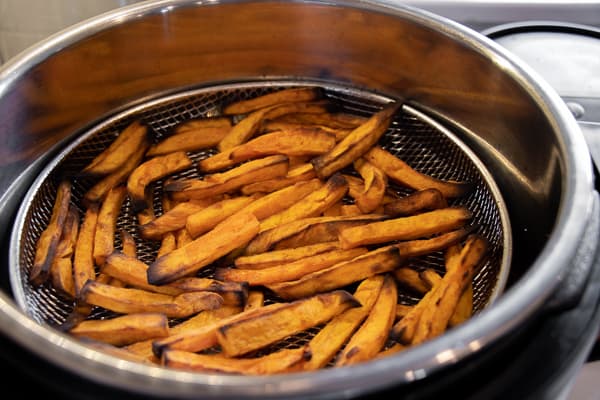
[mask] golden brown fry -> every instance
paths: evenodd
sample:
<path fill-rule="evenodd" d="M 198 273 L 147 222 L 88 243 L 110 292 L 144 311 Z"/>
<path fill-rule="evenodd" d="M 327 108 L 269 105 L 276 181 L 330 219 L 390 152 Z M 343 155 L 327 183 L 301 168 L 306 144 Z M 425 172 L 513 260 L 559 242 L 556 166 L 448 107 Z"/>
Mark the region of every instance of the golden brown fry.
<path fill-rule="evenodd" d="M 399 343 L 394 343 L 389 347 L 383 350 L 376 354 L 377 355 L 373 358 L 378 358 L 376 359 L 387 357 L 391 355 L 395 354 L 408 348 L 408 346 L 403 345 Z"/>
<path fill-rule="evenodd" d="M 216 279 L 192 277 L 182 278 L 163 286 L 169 286 L 187 292 L 194 291 L 211 291 L 219 294 L 223 299 L 223 305 L 242 306 L 246 303 L 248 296 L 248 284 L 244 282 L 236 282 L 220 281 Z"/>
<path fill-rule="evenodd" d="M 76 326 L 70 329 L 69 333 L 77 337 L 85 337 L 118 346 L 122 346 L 144 340 L 164 337 L 168 336 L 169 332 L 168 320 L 164 314 L 156 313 L 132 313 L 115 317 L 111 319 L 95 320 L 89 320 L 83 321 Z"/>
<path fill-rule="evenodd" d="M 353 129 L 366 122 L 368 118 L 352 114 L 342 112 L 324 113 L 303 113 L 299 112 L 297 113 L 287 114 L 274 119 L 272 121 L 308 125 L 318 125 L 336 129 Z"/>
<path fill-rule="evenodd" d="M 475 226 L 468 226 L 427 239 L 420 239 L 400 242 L 394 245 L 399 251 L 404 258 L 411 257 L 416 257 L 436 251 L 442 250 L 462 240 L 475 230 Z"/>
<path fill-rule="evenodd" d="M 298 112 L 319 113 L 326 112 L 329 104 L 325 101 L 318 101 L 294 102 L 281 103 L 259 109 L 248 114 L 232 128 L 224 138 L 220 142 L 217 147 L 219 151 L 223 152 L 247 141 L 254 136 L 261 126 L 263 120 L 272 119 L 282 115 Z"/>
<path fill-rule="evenodd" d="M 264 306 L 264 298 L 265 296 L 263 291 L 261 290 L 249 290 L 248 295 L 246 303 L 244 307 L 244 311 L 246 311 L 262 307 Z"/>
<path fill-rule="evenodd" d="M 245 114 L 263 108 L 289 102 L 305 102 L 319 99 L 323 97 L 323 92 L 321 88 L 317 87 L 300 87 L 296 88 L 288 88 L 258 96 L 250 99 L 240 100 L 229 104 L 223 107 L 222 112 L 224 115 Z"/>
<path fill-rule="evenodd" d="M 419 271 L 409 267 L 400 267 L 393 271 L 393 275 L 399 285 L 417 294 L 422 295 L 429 291 L 430 287 L 421 277 Z"/>
<path fill-rule="evenodd" d="M 121 185 L 112 189 L 108 192 L 104 201 L 99 209 L 94 236 L 93 255 L 94 261 L 99 267 L 103 264 L 106 257 L 111 254 L 114 250 L 115 233 L 117 220 L 123 203 L 126 198 L 127 190 L 125 186 Z"/>
<path fill-rule="evenodd" d="M 384 205 L 384 210 L 385 214 L 393 216 L 404 216 L 413 215 L 424 210 L 431 210 L 449 207 L 447 201 L 440 190 L 433 188 L 416 191 L 404 197 L 399 198 Z"/>
<path fill-rule="evenodd" d="M 174 130 L 174 134 L 177 135 L 189 131 L 201 131 L 206 128 L 232 128 L 232 123 L 231 118 L 223 116 L 216 116 L 212 117 L 200 117 L 184 121 L 176 125 Z"/>
<path fill-rule="evenodd" d="M 334 357 L 354 332 L 367 316 L 378 297 L 384 281 L 383 275 L 375 275 L 364 280 L 359 284 L 354 294 L 355 299 L 360 302 L 361 307 L 352 308 L 347 310 L 330 320 L 309 342 L 309 346 L 312 351 L 312 356 L 310 360 L 304 363 L 304 370 L 315 370 L 325 367 Z"/>
<path fill-rule="evenodd" d="M 68 214 L 72 188 L 70 181 L 64 180 L 59 183 L 50 218 L 48 224 L 41 234 L 39 239 L 37 240 L 33 264 L 29 274 L 29 279 L 34 285 L 39 285 L 46 281 L 49 275 L 50 269 L 56 255 L 57 249 Z"/>
<path fill-rule="evenodd" d="M 184 246 L 170 252 L 154 261 L 148 268 L 148 282 L 157 285 L 168 283 L 195 272 L 235 249 L 244 246 L 258 233 L 259 223 L 255 216 L 251 213 L 237 213 L 227 218 L 210 231 Z"/>
<path fill-rule="evenodd" d="M 250 161 L 224 172 L 205 176 L 203 180 L 197 179 L 192 179 L 177 181 L 172 181 L 165 184 L 164 190 L 170 193 L 171 197 L 176 200 L 201 199 L 235 191 L 241 187 L 250 183 L 285 176 L 289 168 L 289 161 L 286 155 L 276 155 Z"/>
<path fill-rule="evenodd" d="M 175 233 L 171 232 L 167 232 L 169 233 L 164 234 L 159 248 L 157 251 L 157 258 L 161 257 L 166 254 L 176 249 L 177 247 L 177 242 Z"/>
<path fill-rule="evenodd" d="M 224 138 L 231 128 L 230 123 L 229 126 L 204 127 L 190 128 L 175 133 L 163 139 L 158 143 L 150 147 L 145 155 L 148 157 L 154 157 L 182 151 L 187 152 L 193 152 L 214 147 Z"/>
<path fill-rule="evenodd" d="M 137 258 L 137 246 L 134 238 L 132 234 L 125 230 L 121 230 L 120 233 L 122 245 L 122 253 L 130 257 Z"/>
<path fill-rule="evenodd" d="M 257 375 L 270 375 L 289 372 L 296 370 L 303 360 L 310 359 L 311 353 L 309 347 L 301 347 L 303 348 L 283 349 L 263 356 L 250 358 L 235 358 L 225 357 L 219 354 L 200 354 L 176 350 L 164 351 L 162 358 L 162 364 L 167 367 L 195 371 L 216 372 L 228 374 Z"/>
<path fill-rule="evenodd" d="M 429 236 L 435 234 L 443 233 L 464 226 L 472 217 L 472 212 L 464 206 L 456 206 L 430 211 L 412 216 L 402 217 L 375 222 L 368 224 L 342 229 L 339 234 L 339 238 L 342 248 L 351 248 L 357 246 L 386 243 L 394 241 L 416 239 Z"/>
<path fill-rule="evenodd" d="M 158 240 L 164 237 L 165 234 L 169 232 L 173 232 L 185 227 L 187 219 L 189 216 L 206 208 L 207 206 L 190 201 L 185 201 L 176 205 L 153 220 L 143 225 L 139 226 L 140 235 L 145 239 L 152 240 Z"/>
<path fill-rule="evenodd" d="M 207 232 L 228 217 L 237 212 L 255 200 L 255 198 L 250 196 L 235 196 L 237 197 L 227 198 L 215 203 L 189 215 L 185 220 L 185 228 L 192 238 L 196 238 L 202 234 Z"/>
<path fill-rule="evenodd" d="M 281 119 L 264 121 L 262 125 L 262 132 L 270 132 L 282 130 L 285 131 L 293 130 L 301 128 L 309 129 L 333 135 L 337 143 L 349 134 L 358 125 L 352 125 L 348 127 L 333 127 L 318 123 L 319 121 L 312 123 L 308 121 L 304 122 L 285 121 L 285 116 Z M 300 120 L 304 117 L 313 116 L 316 118 L 326 118 L 328 115 L 333 116 L 336 114 L 288 114 L 289 118 L 294 118 L 300 115 Z M 333 125 L 337 125 L 334 121 Z"/>
<path fill-rule="evenodd" d="M 337 241 L 338 234 L 341 227 L 354 226 L 384 219 L 379 215 L 363 215 L 359 216 L 341 216 L 301 218 L 284 224 L 281 224 L 271 229 L 259 233 L 248 245 L 245 250 L 245 255 L 251 255 L 263 253 L 277 247 L 280 249 L 298 247 L 323 242 Z"/>
<path fill-rule="evenodd" d="M 95 266 L 93 254 L 94 242 L 97 222 L 100 208 L 99 204 L 92 204 L 87 209 L 80 227 L 74 252 L 73 269 L 75 292 L 77 299 L 80 295 L 81 289 L 87 281 L 95 279 Z"/>
<path fill-rule="evenodd" d="M 260 315 L 246 317 L 220 326 L 217 330 L 217 338 L 223 354 L 231 357 L 246 354 L 255 350 L 261 349 L 284 338 L 325 322 L 349 308 L 361 305 L 349 292 L 338 290 L 287 303 L 271 312 Z M 268 325 L 270 329 L 263 329 Z"/>
<path fill-rule="evenodd" d="M 250 195 L 259 192 L 266 193 L 270 193 L 295 184 L 299 182 L 312 180 L 317 176 L 311 163 L 304 163 L 294 166 L 290 163 L 290 167 L 286 175 L 281 177 L 250 183 L 241 187 L 240 191 L 245 195 Z"/>
<path fill-rule="evenodd" d="M 385 172 L 388 178 L 403 186 L 416 190 L 420 190 L 432 188 L 438 189 L 445 197 L 450 198 L 460 197 L 466 195 L 473 187 L 472 183 L 463 182 L 443 181 L 417 171 L 411 167 L 399 158 L 378 146 L 373 146 L 370 150 L 365 153 L 363 157 L 374 165 L 378 167 Z"/>
<path fill-rule="evenodd" d="M 360 157 L 374 145 L 388 128 L 393 116 L 401 106 L 401 103 L 393 102 L 384 107 L 365 122 L 352 131 L 349 135 L 336 144 L 334 148 L 328 152 L 311 160 L 318 176 L 323 179 L 327 178 L 347 166 L 351 164 Z"/>
<path fill-rule="evenodd" d="M 84 175 L 103 176 L 111 173 L 124 166 L 127 161 L 135 155 L 139 148 L 147 146 L 148 140 L 148 127 L 139 121 L 134 121 L 123 130 L 112 143 L 97 156 L 83 169 L 82 174 Z"/>
<path fill-rule="evenodd" d="M 327 180 L 326 184 L 313 192 L 307 195 L 286 209 L 263 220 L 260 224 L 260 231 L 265 231 L 274 228 L 275 226 L 303 218 L 315 217 L 330 206 L 341 199 L 347 192 L 348 188 L 347 183 L 343 176 L 339 174 L 335 174 Z"/>
<path fill-rule="evenodd" d="M 352 336 L 349 341 L 336 359 L 335 366 L 343 366 L 355 364 L 373 359 L 383 348 L 388 338 L 389 333 L 395 319 L 397 299 L 397 290 L 395 282 L 390 275 L 386 275 L 383 285 L 377 299 L 365 321 Z"/>
<path fill-rule="evenodd" d="M 181 151 L 155 157 L 142 163 L 129 175 L 127 182 L 127 190 L 132 203 L 132 207 L 136 213 L 150 206 L 146 200 L 146 191 L 149 184 L 154 181 L 165 177 L 171 174 L 190 168 L 192 165 L 192 161 L 185 152 Z"/>
<path fill-rule="evenodd" d="M 219 308 L 224 301 L 221 296 L 213 292 L 186 292 L 176 296 L 150 292 L 141 289 L 116 287 L 94 281 L 88 281 L 82 289 L 81 296 L 85 302 L 119 313 L 127 314 L 132 313 L 151 312 L 162 313 L 169 317 L 184 318 L 204 310 Z"/>
<path fill-rule="evenodd" d="M 256 270 L 289 263 L 308 257 L 334 250 L 339 249 L 339 242 L 335 241 L 331 241 L 293 248 L 280 250 L 276 250 L 254 255 L 242 256 L 237 257 L 234 261 L 236 268 Z"/>
<path fill-rule="evenodd" d="M 328 267 L 343 261 L 349 260 L 366 253 L 367 249 L 361 247 L 348 250 L 340 250 L 338 249 L 311 256 L 286 264 L 274 266 L 256 270 L 229 268 L 221 268 L 216 270 L 215 275 L 217 279 L 239 282 L 246 282 L 252 286 L 264 285 L 293 280 L 298 279 L 305 275 Z"/>
<path fill-rule="evenodd" d="M 397 304 L 396 307 L 396 320 L 399 320 L 405 316 L 412 310 L 413 306 L 404 304 Z"/>
<path fill-rule="evenodd" d="M 323 270 L 317 271 L 307 275 L 297 280 L 267 285 L 267 287 L 280 297 L 287 300 L 300 298 L 312 295 L 316 293 L 322 293 L 334 289 L 341 288 L 349 284 L 360 281 L 374 275 L 390 271 L 398 267 L 402 260 L 396 248 L 392 246 L 388 246 L 373 250 L 367 253 L 345 262 L 341 262 Z"/>
<path fill-rule="evenodd" d="M 387 175 L 381 170 L 362 158 L 361 158 L 354 161 L 354 166 L 364 180 L 364 186 L 361 191 L 353 196 L 356 206 L 364 213 L 369 213 L 374 211 L 382 204 L 387 188 Z"/>
<path fill-rule="evenodd" d="M 84 194 L 82 201 L 83 204 L 88 206 L 94 202 L 102 202 L 109 190 L 127 181 L 128 177 L 135 168 L 140 164 L 144 157 L 145 153 L 148 148 L 147 143 L 143 143 L 138 150 L 129 157 L 122 166 L 106 176 L 98 182 Z"/>
<path fill-rule="evenodd" d="M 71 297 L 75 298 L 75 292 L 72 262 L 72 258 L 76 243 L 79 229 L 79 216 L 76 210 L 72 207 L 70 207 L 65 223 L 61 237 L 57 247 L 56 255 L 50 269 L 50 274 L 52 285 L 54 288 Z"/>

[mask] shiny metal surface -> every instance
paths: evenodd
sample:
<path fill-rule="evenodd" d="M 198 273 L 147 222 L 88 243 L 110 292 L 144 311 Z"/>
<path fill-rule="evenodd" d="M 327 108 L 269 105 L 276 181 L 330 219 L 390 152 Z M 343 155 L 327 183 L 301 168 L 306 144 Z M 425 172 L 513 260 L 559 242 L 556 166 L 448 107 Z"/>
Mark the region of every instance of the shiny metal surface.
<path fill-rule="evenodd" d="M 463 139 L 490 169 L 508 205 L 514 236 L 512 275 L 507 292 L 491 307 L 476 318 L 437 339 L 394 356 L 362 365 L 319 372 L 255 378 L 178 372 L 132 363 L 92 350 L 25 317 L 6 294 L 0 292 L 0 329 L 8 336 L 56 364 L 107 385 L 160 396 L 191 398 L 201 393 L 204 398 L 353 397 L 395 385 L 410 384 L 483 350 L 541 312 L 566 275 L 592 209 L 592 176 L 589 153 L 578 125 L 556 92 L 530 68 L 494 42 L 453 21 L 396 2 L 347 0 L 334 2 L 234 2 L 152 1 L 99 16 L 51 38 L 0 68 L 0 140 L 8 144 L 0 150 L 0 160 L 6 164 L 31 162 L 44 154 L 55 143 L 126 107 L 171 91 L 232 81 L 290 78 L 350 84 L 392 97 L 400 97 L 434 111 L 465 133 Z"/>

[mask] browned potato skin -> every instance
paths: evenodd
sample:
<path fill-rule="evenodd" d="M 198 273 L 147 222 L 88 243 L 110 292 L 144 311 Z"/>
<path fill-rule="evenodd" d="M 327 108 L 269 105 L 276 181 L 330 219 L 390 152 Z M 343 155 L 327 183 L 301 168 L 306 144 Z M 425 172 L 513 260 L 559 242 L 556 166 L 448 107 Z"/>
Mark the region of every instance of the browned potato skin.
<path fill-rule="evenodd" d="M 300 87 L 298 88 L 290 88 L 284 89 L 249 99 L 236 101 L 223 107 L 222 112 L 225 115 L 245 114 L 263 108 L 289 102 L 305 102 L 319 99 L 323 97 L 323 92 L 321 88 L 317 87 Z"/>
<path fill-rule="evenodd" d="M 112 189 L 108 192 L 105 200 L 102 204 L 99 210 L 94 237 L 93 253 L 94 261 L 97 266 L 101 266 L 105 260 L 114 250 L 114 243 L 117 219 L 122 205 L 126 198 L 127 194 L 127 190 L 125 186 L 121 185 Z"/>
<path fill-rule="evenodd" d="M 384 213 L 393 216 L 404 216 L 413 215 L 422 211 L 438 209 L 448 207 L 448 203 L 442 192 L 435 188 L 430 188 L 428 189 L 418 190 L 404 197 L 399 198 L 384 205 Z"/>
<path fill-rule="evenodd" d="M 231 125 L 213 126 L 193 128 L 189 128 L 165 138 L 158 143 L 150 147 L 145 156 L 150 157 L 162 156 L 171 153 L 183 151 L 186 152 L 191 152 L 214 147 L 224 138 L 231 128 Z"/>

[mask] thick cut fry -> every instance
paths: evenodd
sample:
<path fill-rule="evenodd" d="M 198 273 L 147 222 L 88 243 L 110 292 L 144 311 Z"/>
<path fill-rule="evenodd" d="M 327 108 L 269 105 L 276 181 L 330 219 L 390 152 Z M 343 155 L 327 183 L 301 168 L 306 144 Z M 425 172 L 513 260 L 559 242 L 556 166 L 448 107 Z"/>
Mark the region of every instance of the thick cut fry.
<path fill-rule="evenodd" d="M 202 160 L 198 161 L 198 169 L 205 173 L 220 171 L 248 160 L 273 155 L 286 155 L 290 157 L 299 156 L 312 156 L 322 154 L 332 148 L 335 144 L 335 137 L 327 133 L 315 132 L 306 128 L 293 131 L 277 131 L 264 134 L 245 143 L 241 144 Z"/>
<path fill-rule="evenodd" d="M 320 125 L 337 129 L 352 129 L 357 127 L 367 121 L 368 118 L 352 114 L 342 112 L 324 113 L 303 113 L 299 112 L 281 116 L 273 120 L 278 122 L 282 122 L 309 125 Z"/>
<path fill-rule="evenodd" d="M 172 181 L 165 184 L 164 190 L 170 193 L 171 197 L 176 200 L 201 199 L 235 191 L 241 187 L 250 183 L 274 178 L 284 176 L 287 174 L 289 167 L 289 160 L 287 156 L 281 155 L 276 155 L 250 161 L 224 172 L 205 176 L 203 180 L 196 179 L 192 179 L 177 181 Z"/>
<path fill-rule="evenodd" d="M 124 129 L 110 145 L 97 156 L 83 169 L 82 174 L 84 175 L 103 176 L 111 173 L 122 167 L 131 158 L 135 155 L 139 148 L 147 146 L 148 140 L 148 127 L 139 121 L 134 121 Z"/>
<path fill-rule="evenodd" d="M 412 216 L 396 218 L 353 227 L 346 228 L 340 231 L 339 238 L 342 248 L 349 248 L 366 245 L 387 243 L 392 241 L 418 239 L 432 235 L 442 233 L 464 226 L 472 217 L 472 212 L 464 206 L 456 206 L 427 212 Z"/>
<path fill-rule="evenodd" d="M 252 286 L 265 285 L 280 282 L 295 280 L 307 274 L 323 269 L 340 262 L 352 259 L 367 252 L 367 249 L 360 247 L 348 250 L 334 250 L 322 253 L 301 259 L 291 263 L 255 270 L 228 268 L 221 268 L 216 270 L 215 275 L 217 279 L 239 282 L 246 282 Z"/>
<path fill-rule="evenodd" d="M 237 257 L 234 261 L 236 268 L 241 269 L 247 269 L 254 270 L 266 268 L 289 263 L 326 252 L 339 249 L 339 242 L 335 241 L 325 242 L 312 245 L 280 250 L 276 250 L 254 255 Z"/>
<path fill-rule="evenodd" d="M 176 205 L 153 220 L 143 225 L 139 226 L 140 235 L 145 239 L 152 240 L 158 240 L 164 237 L 165 234 L 169 232 L 173 232 L 185 227 L 187 219 L 189 216 L 206 208 L 207 206 L 203 204 L 199 204 L 191 201 L 185 201 Z"/>
<path fill-rule="evenodd" d="M 311 163 L 302 163 L 293 167 L 290 163 L 290 168 L 285 176 L 251 183 L 241 187 L 240 191 L 245 195 L 250 195 L 257 192 L 270 193 L 295 184 L 299 182 L 311 180 L 317 176 Z"/>
<path fill-rule="evenodd" d="M 409 267 L 401 267 L 393 271 L 393 275 L 400 286 L 409 290 L 410 291 L 420 295 L 424 295 L 425 293 L 429 291 L 430 287 L 421 277 L 419 271 Z"/>
<path fill-rule="evenodd" d="M 488 250 L 488 242 L 479 235 L 469 235 L 457 259 L 453 258 L 451 264 L 447 266 L 447 271 L 437 287 L 432 288 L 433 293 L 427 307 L 422 311 L 412 339 L 412 344 L 419 344 L 440 335 L 445 331 L 458 303 L 460 297 L 472 279 Z"/>
<path fill-rule="evenodd" d="M 397 290 L 396 285 L 393 279 L 390 275 L 386 275 L 383 285 L 377 299 L 365 321 L 352 336 L 336 360 L 335 366 L 342 366 L 355 364 L 373 359 L 381 350 L 384 346 L 388 338 L 389 333 L 395 319 L 397 299 Z"/>
<path fill-rule="evenodd" d="M 211 291 L 219 294 L 223 299 L 223 305 L 242 306 L 246 303 L 248 296 L 248 284 L 245 282 L 238 282 L 220 281 L 216 279 L 192 277 L 187 278 L 181 278 L 165 286 L 170 286 L 186 292 L 194 291 Z"/>
<path fill-rule="evenodd" d="M 250 290 L 248 293 L 248 297 L 246 303 L 244 307 L 244 311 L 246 311 L 262 307 L 264 306 L 264 292 L 261 290 Z"/>
<path fill-rule="evenodd" d="M 164 337 L 168 336 L 169 332 L 168 320 L 164 314 L 156 313 L 134 313 L 115 317 L 111 319 L 83 321 L 69 331 L 69 333 L 77 337 L 85 337 L 117 346 L 122 346 L 144 340 Z"/>
<path fill-rule="evenodd" d="M 92 204 L 87 209 L 80 227 L 74 252 L 73 269 L 75 292 L 76 297 L 79 298 L 81 289 L 87 281 L 95 279 L 95 266 L 93 254 L 94 242 L 97 222 L 100 208 L 99 204 Z"/>
<path fill-rule="evenodd" d="M 317 87 L 300 87 L 296 88 L 288 88 L 273 92 L 249 99 L 241 100 L 229 104 L 222 108 L 223 115 L 245 114 L 263 108 L 289 102 L 305 102 L 319 99 L 323 97 L 323 92 L 321 88 Z"/>
<path fill-rule="evenodd" d="M 378 146 L 374 146 L 364 154 L 364 158 L 385 172 L 388 178 L 403 186 L 417 190 L 421 190 L 431 188 L 437 188 L 446 198 L 452 198 L 464 196 L 473 188 L 473 184 L 466 182 L 443 181 L 417 171 L 411 167 L 399 158 Z"/>
<path fill-rule="evenodd" d="M 121 230 L 120 234 L 121 238 L 122 248 L 122 253 L 130 257 L 137 258 L 137 246 L 134 238 L 132 234 L 125 230 Z"/>
<path fill-rule="evenodd" d="M 224 324 L 217 329 L 217 338 L 223 353 L 228 356 L 236 356 L 246 354 L 255 350 L 261 349 L 284 338 L 325 322 L 349 308 L 361 306 L 350 293 L 340 290 L 318 295 L 288 303 L 274 311 L 257 316 L 245 318 Z"/>
<path fill-rule="evenodd" d="M 427 210 L 439 209 L 448 207 L 447 201 L 440 190 L 433 188 L 416 191 L 404 197 L 399 198 L 384 205 L 384 210 L 385 214 L 393 216 L 405 216 L 412 215 Z"/>
<path fill-rule="evenodd" d="M 337 241 L 339 230 L 344 226 L 354 226 L 380 220 L 384 217 L 378 215 L 347 216 L 318 217 L 300 218 L 290 222 L 278 225 L 271 229 L 259 233 L 248 245 L 245 250 L 245 255 L 251 255 L 263 253 L 277 246 L 281 248 L 291 248 L 323 242 Z M 286 245 L 278 245 L 284 241 L 287 241 Z"/>
<path fill-rule="evenodd" d="M 387 188 L 387 175 L 377 167 L 361 158 L 354 161 L 354 166 L 364 180 L 364 186 L 361 191 L 353 196 L 356 206 L 364 213 L 369 213 L 374 211 L 382 204 Z"/>
<path fill-rule="evenodd" d="M 96 265 L 101 266 L 104 262 L 106 257 L 110 255 L 114 250 L 115 233 L 117 220 L 122 206 L 127 194 L 127 190 L 125 186 L 121 185 L 110 190 L 107 195 L 99 210 L 94 237 L 93 257 Z"/>
<path fill-rule="evenodd" d="M 148 185 L 152 182 L 165 177 L 171 174 L 190 168 L 192 165 L 192 161 L 184 151 L 171 153 L 153 158 L 140 164 L 129 176 L 127 183 L 127 190 L 129 194 L 134 211 L 138 212 L 150 206 L 146 201 L 146 192 Z"/>
<path fill-rule="evenodd" d="M 184 246 L 173 251 L 159 258 L 148 267 L 148 283 L 159 285 L 170 282 L 193 273 L 204 267 L 233 250 L 246 245 L 258 232 L 259 222 L 252 213 L 237 213 L 227 218 L 210 231 Z"/>
<path fill-rule="evenodd" d="M 72 262 L 72 258 L 79 230 L 79 216 L 77 211 L 72 207 L 70 207 L 60 240 L 58 244 L 55 258 L 50 269 L 51 282 L 54 288 L 71 297 L 75 297 L 75 293 Z"/>
<path fill-rule="evenodd" d="M 336 142 L 340 141 L 350 133 L 357 125 L 353 125 L 350 127 L 332 127 L 316 123 L 288 122 L 281 120 L 269 120 L 262 123 L 262 132 L 270 132 L 282 130 L 285 131 L 293 130 L 301 128 L 313 130 L 333 135 L 335 138 Z M 307 116 L 312 115 L 321 118 L 320 114 L 302 114 Z M 291 114 L 290 117 L 296 116 L 299 114 Z M 327 114 L 331 116 L 335 114 Z"/>
<path fill-rule="evenodd" d="M 94 202 L 102 202 L 109 190 L 127 181 L 128 177 L 135 168 L 137 168 L 142 161 L 145 153 L 148 148 L 148 146 L 145 142 L 139 149 L 126 160 L 122 167 L 107 175 L 86 192 L 82 200 L 83 204 L 88 206 Z"/>
<path fill-rule="evenodd" d="M 302 362 L 311 358 L 311 353 L 308 347 L 291 349 L 283 349 L 260 357 L 248 358 L 233 358 L 225 357 L 219 354 L 199 354 L 175 350 L 163 352 L 162 363 L 165 366 L 180 369 L 195 371 L 214 372 L 229 374 L 254 375 L 270 375 L 289 372 L 298 369 Z"/>
<path fill-rule="evenodd" d="M 349 284 L 360 281 L 374 275 L 391 271 L 399 266 L 402 260 L 396 248 L 392 246 L 382 248 L 378 248 L 348 261 L 341 262 L 330 267 L 307 275 L 297 280 L 267 285 L 267 287 L 280 297 L 287 300 L 301 298 L 335 289 L 344 287 Z"/>
<path fill-rule="evenodd" d="M 328 152 L 311 160 L 318 176 L 323 179 L 330 176 L 351 164 L 360 157 L 374 145 L 388 128 L 393 116 L 401 106 L 402 103 L 392 102 L 376 113 L 364 123 L 355 129 L 332 149 Z"/>
<path fill-rule="evenodd" d="M 286 209 L 263 220 L 260 224 L 260 230 L 265 231 L 282 224 L 303 218 L 315 217 L 330 206 L 340 200 L 347 192 L 348 188 L 347 183 L 343 176 L 339 174 L 335 174 L 327 180 L 325 185 L 304 197 Z"/>
<path fill-rule="evenodd" d="M 176 125 L 174 131 L 175 135 L 183 133 L 189 131 L 201 131 L 206 128 L 232 128 L 232 122 L 230 117 L 222 116 L 215 116 L 213 117 L 200 117 L 184 121 Z"/>
<path fill-rule="evenodd" d="M 51 266 L 55 258 L 58 246 L 69 210 L 72 187 L 70 181 L 64 180 L 59 183 L 49 222 L 45 229 L 41 233 L 40 237 L 36 243 L 36 247 L 33 264 L 29 274 L 29 278 L 32 283 L 36 285 L 40 285 L 47 280 Z"/>
<path fill-rule="evenodd" d="M 394 245 L 399 251 L 403 258 L 421 256 L 436 251 L 442 250 L 460 241 L 465 238 L 474 231 L 475 226 L 468 226 L 427 239 L 412 240 L 400 242 Z"/>
<path fill-rule="evenodd" d="M 239 211 L 246 206 L 255 200 L 255 198 L 250 196 L 235 196 L 237 197 L 228 198 L 215 203 L 189 215 L 185 221 L 185 227 L 192 238 L 196 238 L 212 229 L 219 223 L 228 217 Z"/>
<path fill-rule="evenodd" d="M 82 289 L 82 298 L 85 302 L 119 313 L 127 314 L 132 313 L 150 312 L 163 313 L 168 317 L 179 318 L 184 318 L 204 310 L 219 308 L 223 302 L 222 297 L 216 293 L 206 291 L 202 292 L 186 292 L 176 296 L 154 293 L 139 289 L 131 288 L 120 288 L 94 281 L 88 281 Z"/>
<path fill-rule="evenodd" d="M 316 370 L 325 367 L 334 357 L 354 332 L 367 316 L 378 297 L 384 281 L 383 275 L 376 275 L 362 281 L 358 286 L 353 296 L 360 302 L 361 307 L 352 308 L 345 311 L 332 319 L 310 340 L 309 345 L 312 352 L 312 356 L 310 360 L 304 363 L 303 370 Z"/>
<path fill-rule="evenodd" d="M 233 127 L 221 141 L 218 145 L 218 150 L 222 152 L 246 142 L 255 135 L 260 128 L 263 120 L 276 118 L 282 115 L 298 112 L 319 113 L 326 112 L 330 105 L 325 101 L 307 101 L 305 102 L 290 102 L 277 104 L 256 110 L 250 113 Z"/>
<path fill-rule="evenodd" d="M 204 127 L 190 128 L 173 134 L 163 139 L 158 143 L 150 147 L 145 155 L 148 157 L 154 157 L 182 151 L 187 152 L 192 152 L 215 147 L 225 136 L 231 128 L 230 122 L 229 125 L 208 127 Z"/>

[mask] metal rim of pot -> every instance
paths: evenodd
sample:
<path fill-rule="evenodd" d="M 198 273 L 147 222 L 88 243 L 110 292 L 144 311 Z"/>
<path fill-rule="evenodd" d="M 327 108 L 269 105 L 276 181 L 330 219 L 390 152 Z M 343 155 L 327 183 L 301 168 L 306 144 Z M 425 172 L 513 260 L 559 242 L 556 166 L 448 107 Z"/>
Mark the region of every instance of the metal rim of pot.
<path fill-rule="evenodd" d="M 533 71 L 490 40 L 457 23 L 415 8 L 398 5 L 390 1 L 364 2 L 345 0 L 335 4 L 357 6 L 394 15 L 398 13 L 460 42 L 488 58 L 515 79 L 537 103 L 547 117 L 554 131 L 559 133 L 561 151 L 567 156 L 562 185 L 564 186 L 559 213 L 552 233 L 538 257 L 523 277 L 501 296 L 493 306 L 478 315 L 476 323 L 467 323 L 428 343 L 405 351 L 400 355 L 350 367 L 282 376 L 257 377 L 227 376 L 176 371 L 122 360 L 89 348 L 65 335 L 40 325 L 21 312 L 5 293 L 0 293 L 0 325 L 3 332 L 27 348 L 60 366 L 98 382 L 121 388 L 157 395 L 194 397 L 201 388 L 203 396 L 217 398 L 236 396 L 243 397 L 299 396 L 306 395 L 326 397 L 342 393 L 349 396 L 372 392 L 392 385 L 416 381 L 453 364 L 489 346 L 543 309 L 565 277 L 577 247 L 585 233 L 585 222 L 589 219 L 593 207 L 591 163 L 587 147 L 576 122 L 558 94 Z M 57 34 L 20 54 L 0 69 L 0 95 L 33 65 L 43 61 L 46 56 L 93 33 L 147 14 L 172 9 L 192 2 L 163 0 L 130 6 L 85 21 Z M 0 202 L 5 204 L 10 189 Z M 394 371 L 404 371 L 402 376 Z"/>

